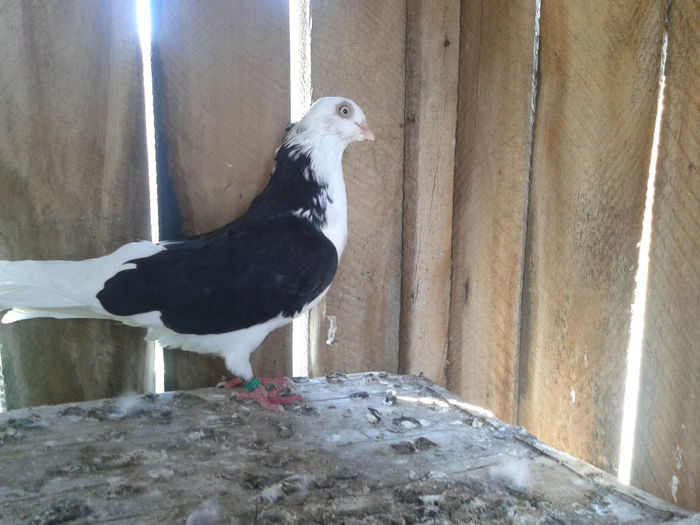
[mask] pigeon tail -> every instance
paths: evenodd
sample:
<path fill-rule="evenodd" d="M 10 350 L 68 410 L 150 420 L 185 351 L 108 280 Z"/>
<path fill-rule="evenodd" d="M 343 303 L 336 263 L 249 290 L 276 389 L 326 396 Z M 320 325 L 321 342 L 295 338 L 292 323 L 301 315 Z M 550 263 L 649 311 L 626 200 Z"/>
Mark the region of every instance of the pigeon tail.
<path fill-rule="evenodd" d="M 115 317 L 104 310 L 97 299 L 96 294 L 103 286 L 105 280 L 114 274 L 133 265 L 128 262 L 132 259 L 150 255 L 165 248 L 146 241 L 127 244 L 114 252 L 102 257 L 77 261 L 54 260 L 50 261 L 29 260 L 25 261 L 0 261 L 0 311 L 9 310 L 2 318 L 2 323 L 9 323 L 21 320 L 42 317 L 49 317 L 61 319 L 82 318 L 111 319 Z"/>

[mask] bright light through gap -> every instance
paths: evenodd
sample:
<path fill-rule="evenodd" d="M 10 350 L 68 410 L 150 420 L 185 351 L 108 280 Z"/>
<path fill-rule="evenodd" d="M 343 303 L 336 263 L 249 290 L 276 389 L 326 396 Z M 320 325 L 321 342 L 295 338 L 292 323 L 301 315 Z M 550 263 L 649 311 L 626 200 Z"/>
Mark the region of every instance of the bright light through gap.
<path fill-rule="evenodd" d="M 155 136 L 153 93 L 151 56 L 151 23 L 150 0 L 137 0 L 137 21 L 142 57 L 144 96 L 144 103 L 147 149 L 150 211 L 151 241 L 159 242 L 159 215 L 157 194 Z M 157 342 L 153 342 L 153 349 L 154 360 L 153 364 L 155 393 L 160 393 L 164 391 L 164 372 L 163 347 Z"/>
<path fill-rule="evenodd" d="M 0 413 L 6 411 L 6 407 L 5 386 L 2 366 L 2 359 L 0 354 Z M 2 349 L 2 345 L 0 343 L 0 353 Z"/>
<path fill-rule="evenodd" d="M 668 40 L 668 35 L 665 33 L 662 47 L 656 117 L 648 178 L 641 240 L 639 244 L 639 258 L 630 328 L 630 338 L 627 353 L 627 367 L 620 446 L 620 456 L 618 468 L 618 478 L 622 483 L 629 484 L 631 479 L 631 472 L 635 441 L 635 435 L 639 396 L 640 377 L 646 307 L 649 258 L 656 172 L 660 139 L 665 83 L 665 70 Z"/>
<path fill-rule="evenodd" d="M 310 106 L 312 96 L 310 70 L 310 37 L 311 24 L 309 0 L 289 0 L 290 65 L 290 118 L 292 122 L 298 121 L 304 114 Z M 309 376 L 309 317 L 308 313 L 300 316 L 293 321 L 292 328 L 292 376 Z"/>

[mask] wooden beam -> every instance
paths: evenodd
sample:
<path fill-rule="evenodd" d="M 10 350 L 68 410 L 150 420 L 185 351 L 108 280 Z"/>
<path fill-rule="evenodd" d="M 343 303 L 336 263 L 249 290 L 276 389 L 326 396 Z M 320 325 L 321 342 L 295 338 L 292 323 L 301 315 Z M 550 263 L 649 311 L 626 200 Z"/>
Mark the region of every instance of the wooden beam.
<path fill-rule="evenodd" d="M 153 36 L 155 101 L 159 151 L 159 176 L 172 184 L 182 220 L 182 233 L 189 235 L 209 231 L 230 222 L 244 213 L 252 200 L 267 184 L 273 165 L 275 150 L 279 145 L 290 118 L 288 3 L 275 0 L 224 1 L 153 0 L 154 31 Z M 227 372 L 221 359 L 176 351 L 166 353 L 166 388 L 190 388 L 215 384 Z M 258 375 L 287 375 L 291 373 L 291 327 L 285 327 L 270 335 L 252 357 L 251 363 Z M 164 209 L 164 215 L 173 214 L 173 210 Z"/>
<path fill-rule="evenodd" d="M 696 2 L 675 2 L 671 5 L 668 30 L 669 37 L 664 108 L 654 206 L 642 363 L 642 372 L 636 438 L 633 460 L 632 482 L 646 490 L 688 509 L 700 510 L 697 485 L 700 461 L 700 429 L 698 387 L 700 372 L 700 268 L 697 261 L 700 250 L 700 177 L 697 172 L 700 153 L 700 67 L 697 29 L 700 23 L 700 5 Z"/>
<path fill-rule="evenodd" d="M 665 6 L 663 2 L 631 2 L 613 3 L 604 0 L 592 2 L 543 2 L 541 17 L 540 80 L 534 138 L 523 304 L 519 418 L 518 423 L 554 446 L 612 472 L 618 463 L 627 349 L 641 229 L 654 124 Z"/>
<path fill-rule="evenodd" d="M 400 337 L 400 369 L 402 373 L 424 374 L 444 386 L 448 339 L 451 256 L 452 209 L 458 74 L 460 4 L 458 0 L 445 0 L 429 2 L 410 0 L 407 4 L 406 84 L 403 221 L 401 326 Z"/>
<path fill-rule="evenodd" d="M 460 47 L 459 96 L 454 192 L 454 219 L 452 237 L 452 287 L 450 309 L 448 387 L 472 402 L 486 407 L 507 421 L 516 422 L 519 321 L 531 138 L 531 105 L 535 28 L 535 6 L 533 0 L 462 2 Z"/>
<path fill-rule="evenodd" d="M 0 208 L 0 259 L 79 259 L 105 255 L 126 242 L 149 237 L 148 184 L 145 139 L 141 53 L 137 33 L 133 0 L 106 1 L 88 2 L 4 2 L 0 8 L 0 164 L 0 188 L 4 203 Z M 152 383 L 142 331 L 103 321 L 32 320 L 0 327 L 0 338 L 8 408 L 56 403 L 115 395 L 127 390 L 145 391 Z"/>
<path fill-rule="evenodd" d="M 348 242 L 335 280 L 325 300 L 312 314 L 310 374 L 317 375 L 337 371 L 348 372 L 371 369 L 398 370 L 399 338 L 403 155 L 405 21 L 406 7 L 404 0 L 361 0 L 350 2 L 311 0 L 311 81 L 314 99 L 331 95 L 347 96 L 359 104 L 377 138 L 375 143 L 353 144 L 344 155 L 344 172 L 348 197 Z M 337 322 L 337 346 L 327 345 L 329 324 L 326 314 L 335 316 Z"/>

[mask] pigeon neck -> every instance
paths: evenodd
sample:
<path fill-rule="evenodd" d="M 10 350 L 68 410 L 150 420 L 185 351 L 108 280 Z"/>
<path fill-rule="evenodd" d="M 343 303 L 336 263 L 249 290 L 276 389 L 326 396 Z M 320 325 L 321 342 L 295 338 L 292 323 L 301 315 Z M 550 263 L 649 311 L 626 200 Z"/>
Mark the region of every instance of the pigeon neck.
<path fill-rule="evenodd" d="M 322 232 L 335 246 L 339 261 L 344 249 L 347 237 L 347 203 L 346 190 L 342 170 L 342 155 L 347 144 L 343 143 L 336 136 L 324 136 L 313 143 L 308 150 L 311 161 L 311 174 L 318 184 L 323 187 L 326 195 L 325 204 L 325 220 L 321 227 Z"/>
<path fill-rule="evenodd" d="M 288 136 L 278 152 L 272 178 L 265 191 L 256 199 L 251 207 L 253 213 L 266 212 L 289 213 L 313 223 L 335 246 L 339 261 L 344 248 L 347 236 L 347 203 L 345 186 L 342 171 L 342 155 L 347 144 L 336 136 L 326 135 L 297 134 Z"/>

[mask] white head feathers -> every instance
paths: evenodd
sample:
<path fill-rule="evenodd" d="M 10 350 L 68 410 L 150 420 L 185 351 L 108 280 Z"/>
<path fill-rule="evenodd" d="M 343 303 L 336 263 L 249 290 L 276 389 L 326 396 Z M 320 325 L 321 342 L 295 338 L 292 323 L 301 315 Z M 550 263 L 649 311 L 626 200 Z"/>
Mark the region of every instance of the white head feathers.
<path fill-rule="evenodd" d="M 321 136 L 334 138 L 339 141 L 343 149 L 349 144 L 355 141 L 374 140 L 374 135 L 367 125 L 364 113 L 356 103 L 349 99 L 342 97 L 323 97 L 314 102 L 301 120 L 290 129 L 285 142 L 290 145 L 314 142 Z"/>

